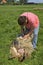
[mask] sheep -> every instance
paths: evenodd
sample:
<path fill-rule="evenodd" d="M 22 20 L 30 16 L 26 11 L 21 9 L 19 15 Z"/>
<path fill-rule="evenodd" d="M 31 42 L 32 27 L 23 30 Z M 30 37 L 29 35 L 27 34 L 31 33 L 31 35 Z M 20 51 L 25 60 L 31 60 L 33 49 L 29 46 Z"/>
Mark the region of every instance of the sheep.
<path fill-rule="evenodd" d="M 10 58 L 18 58 L 19 61 L 22 61 L 27 58 L 30 58 L 32 53 L 34 50 L 32 43 L 33 36 L 31 36 L 27 38 L 25 38 L 25 39 L 20 36 L 21 37 L 17 37 L 16 40 L 13 41 L 10 47 L 10 55 L 12 55 L 8 58 L 12 59 Z"/>

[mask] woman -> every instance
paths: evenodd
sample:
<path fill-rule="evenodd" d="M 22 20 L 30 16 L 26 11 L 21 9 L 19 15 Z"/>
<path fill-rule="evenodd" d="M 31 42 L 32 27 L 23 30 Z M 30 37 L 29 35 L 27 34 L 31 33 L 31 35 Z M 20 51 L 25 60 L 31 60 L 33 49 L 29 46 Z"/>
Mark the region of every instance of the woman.
<path fill-rule="evenodd" d="M 37 15 L 31 12 L 25 12 L 21 14 L 18 19 L 18 24 L 20 25 L 21 29 L 22 35 L 24 38 L 29 36 L 33 33 L 34 34 L 32 43 L 35 50 L 36 48 L 37 40 L 38 36 L 39 26 L 39 19 Z"/>

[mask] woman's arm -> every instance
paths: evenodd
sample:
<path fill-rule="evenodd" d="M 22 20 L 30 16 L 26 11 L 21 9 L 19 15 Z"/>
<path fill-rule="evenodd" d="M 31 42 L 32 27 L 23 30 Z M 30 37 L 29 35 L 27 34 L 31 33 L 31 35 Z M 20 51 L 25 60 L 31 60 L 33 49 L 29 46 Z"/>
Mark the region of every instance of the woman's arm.
<path fill-rule="evenodd" d="M 21 26 L 21 33 L 23 33 L 25 29 L 25 27 L 23 26 Z"/>
<path fill-rule="evenodd" d="M 31 27 L 29 33 L 24 36 L 24 38 L 26 38 L 30 36 L 33 32 L 34 31 L 34 27 Z"/>

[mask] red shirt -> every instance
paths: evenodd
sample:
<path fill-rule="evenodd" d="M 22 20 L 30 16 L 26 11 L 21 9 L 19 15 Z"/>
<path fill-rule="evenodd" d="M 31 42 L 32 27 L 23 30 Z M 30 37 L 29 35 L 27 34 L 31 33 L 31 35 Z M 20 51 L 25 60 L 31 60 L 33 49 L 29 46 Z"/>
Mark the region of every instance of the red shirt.
<path fill-rule="evenodd" d="M 31 28 L 32 25 L 34 28 L 37 28 L 39 24 L 39 21 L 38 16 L 33 13 L 29 12 L 26 12 L 20 15 L 21 16 L 26 16 L 28 18 L 28 22 L 30 23 L 26 24 L 27 29 L 28 28 Z"/>

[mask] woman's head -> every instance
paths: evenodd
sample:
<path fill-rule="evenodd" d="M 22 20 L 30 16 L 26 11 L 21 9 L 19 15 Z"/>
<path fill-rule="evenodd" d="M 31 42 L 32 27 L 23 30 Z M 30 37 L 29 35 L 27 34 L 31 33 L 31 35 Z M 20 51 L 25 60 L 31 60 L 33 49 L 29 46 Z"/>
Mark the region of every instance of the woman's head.
<path fill-rule="evenodd" d="M 26 16 L 20 16 L 18 19 L 18 24 L 20 25 L 24 25 L 25 24 L 27 19 Z"/>

